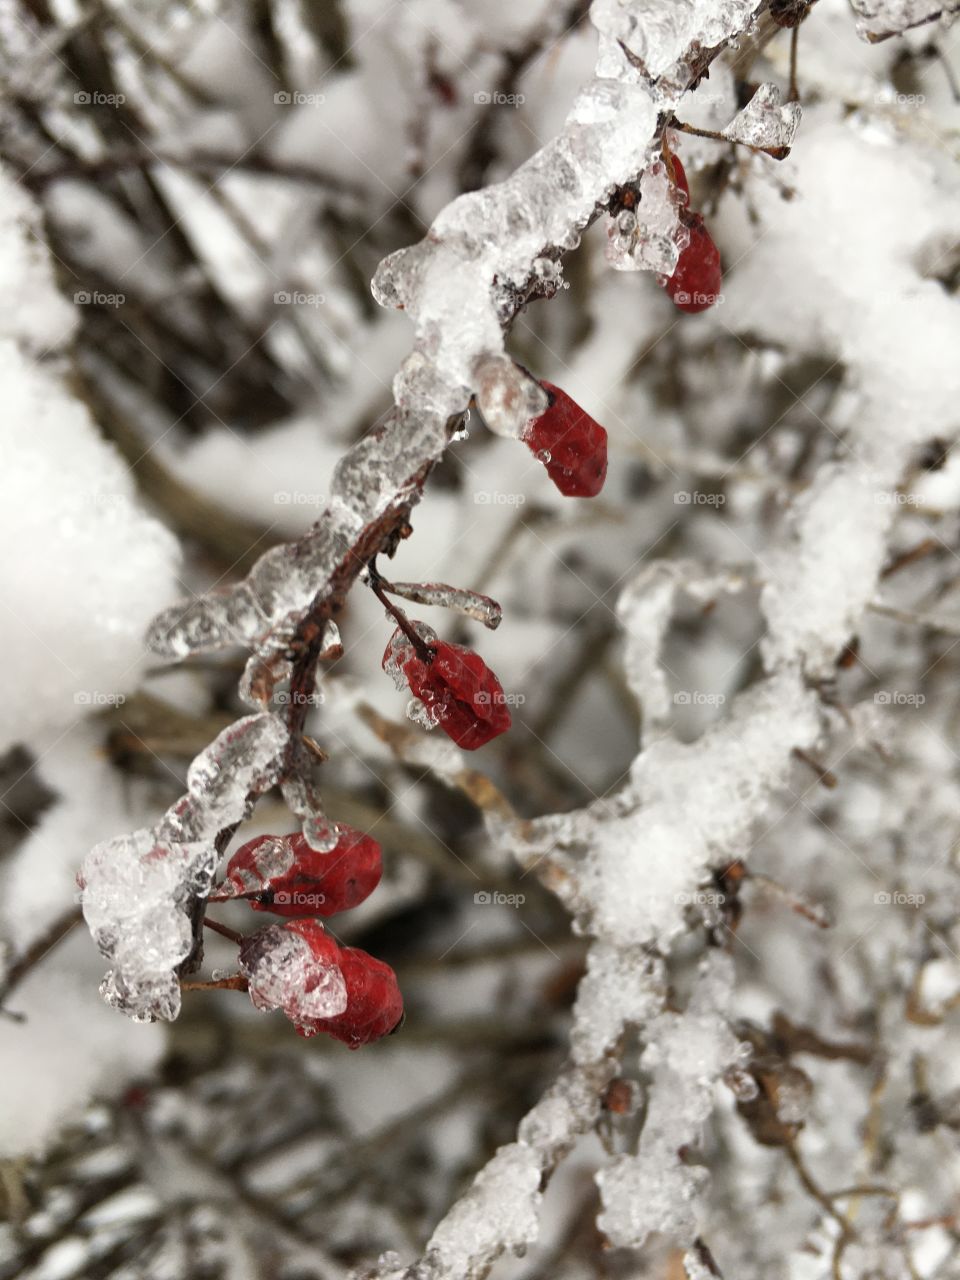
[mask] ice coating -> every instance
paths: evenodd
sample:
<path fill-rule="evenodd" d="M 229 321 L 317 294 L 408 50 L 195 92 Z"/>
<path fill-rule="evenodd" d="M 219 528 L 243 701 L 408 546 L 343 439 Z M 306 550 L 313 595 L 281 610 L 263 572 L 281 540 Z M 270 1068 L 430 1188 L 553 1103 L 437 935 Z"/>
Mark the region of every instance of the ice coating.
<path fill-rule="evenodd" d="M 749 0 L 729 0 L 725 3 L 711 4 L 701 0 L 677 0 L 666 6 L 655 0 L 645 0 L 625 5 L 621 0 L 594 0 L 591 9 L 591 20 L 601 34 L 601 55 L 598 65 L 598 74 L 615 75 L 624 58 L 618 44 L 625 44 L 643 73 L 652 79 L 665 78 L 667 89 L 688 82 L 689 71 L 683 60 L 695 43 L 704 48 L 716 46 L 744 29 L 759 6 Z"/>
<path fill-rule="evenodd" d="M 622 1156 L 597 1174 L 603 1208 L 597 1223 L 615 1247 L 641 1248 L 653 1232 L 664 1232 L 681 1245 L 691 1245 L 698 1229 L 697 1198 L 708 1175 L 704 1168 L 684 1163 L 678 1152 L 698 1138 L 701 1126 L 712 1110 L 717 1082 L 731 1065 L 743 1061 L 742 1046 L 726 1023 L 734 969 L 729 956 L 715 952 L 701 963 L 699 980 L 687 1009 L 683 1013 L 663 1012 L 647 1027 L 647 1045 L 640 1064 L 651 1078 L 647 1116 L 637 1154 Z"/>
<path fill-rule="evenodd" d="M 427 1256 L 444 1270 L 442 1274 L 469 1276 L 480 1259 L 493 1250 L 511 1249 L 517 1251 L 537 1237 L 540 1200 L 541 1165 L 536 1150 L 522 1141 L 501 1148 L 477 1177 L 472 1186 L 434 1233 L 427 1246 Z"/>
<path fill-rule="evenodd" d="M 98 947 L 112 965 L 101 987 L 101 995 L 110 1004 L 138 1020 L 171 1020 L 179 1014 L 180 996 L 175 969 L 188 955 L 194 942 L 190 911 L 198 886 L 207 885 L 217 857 L 212 847 L 204 843 L 179 844 L 159 839 L 155 830 L 142 829 L 97 845 L 85 858 L 79 876 L 84 918 Z"/>
<path fill-rule="evenodd" d="M 336 824 L 325 815 L 321 794 L 309 779 L 297 773 L 283 780 L 281 788 L 284 799 L 291 812 L 301 820 L 303 835 L 310 847 L 321 852 L 329 852 L 337 845 L 340 833 Z"/>
<path fill-rule="evenodd" d="M 517 363 L 505 356 L 488 356 L 478 361 L 474 372 L 476 401 L 484 422 L 491 431 L 504 437 L 518 439 L 522 436 L 529 422 L 544 412 L 548 405 L 548 397 L 535 379 Z"/>
<path fill-rule="evenodd" d="M 340 969 L 332 962 L 316 956 L 308 941 L 301 934 L 272 924 L 247 940 L 241 953 L 240 970 L 248 979 L 251 1002 L 261 1011 L 281 1009 L 298 1025 L 304 1020 L 334 1017 L 344 1012 L 348 1003 L 346 986 Z"/>
<path fill-rule="evenodd" d="M 299 540 L 272 548 L 259 558 L 244 581 L 163 611 L 152 623 L 145 638 L 152 653 L 169 660 L 181 659 L 193 653 L 214 651 L 236 644 L 251 648 L 292 615 L 300 616 L 327 582 L 339 562 L 348 555 L 358 523 L 331 509 Z M 341 461 L 341 468 L 350 461 L 352 452 Z"/>
<path fill-rule="evenodd" d="M 256 844 L 251 867 L 239 862 L 232 862 L 228 870 L 229 877 L 217 891 L 220 897 L 232 897 L 242 894 L 262 891 L 266 883 L 282 876 L 291 869 L 295 861 L 293 849 L 288 837 L 267 837 Z"/>
<path fill-rule="evenodd" d="M 750 101 L 722 131 L 724 136 L 731 140 L 751 146 L 785 154 L 791 147 L 801 120 L 802 110 L 798 102 L 783 102 L 781 90 L 773 83 L 764 83 L 759 86 Z"/>
<path fill-rule="evenodd" d="M 660 663 L 660 651 L 668 629 L 678 596 L 686 594 L 705 601 L 722 591 L 737 591 L 743 583 L 736 575 L 711 573 L 692 560 L 661 560 L 644 566 L 622 590 L 616 605 L 617 616 L 624 633 L 624 667 L 627 681 L 643 712 L 645 725 L 656 724 L 668 719 L 673 710 L 665 671 Z"/>
<path fill-rule="evenodd" d="M 473 591 L 457 588 L 441 583 L 390 583 L 390 593 L 422 605 L 446 608 L 479 622 L 491 630 L 496 629 L 502 620 L 502 611 L 500 605 L 490 597 Z"/>
<path fill-rule="evenodd" d="M 250 795 L 268 789 L 277 779 L 288 737 L 286 726 L 279 716 L 267 711 L 240 719 L 223 731 L 192 763 L 187 775 L 187 794 L 167 811 L 158 828 L 160 835 L 168 839 L 213 840 L 222 829 L 247 817 Z"/>
<path fill-rule="evenodd" d="M 400 448 L 380 467 L 381 438 L 369 444 L 362 460 L 366 473 L 348 468 L 338 477 L 328 519 L 347 532 L 359 530 L 364 519 L 385 509 L 399 492 L 391 488 L 399 475 L 400 493 L 408 492 L 411 463 L 435 456 L 445 440 L 446 412 L 460 412 L 469 385 L 460 379 L 475 351 L 503 341 L 490 322 L 509 318 L 519 293 L 543 260 L 541 245 L 531 263 L 524 258 L 544 227 L 555 229 L 557 245 L 572 246 L 585 219 L 612 187 L 638 172 L 637 155 L 645 153 L 656 113 L 649 104 L 674 95 L 673 83 L 651 87 L 639 84 L 637 70 L 616 43 L 629 32 L 642 42 L 651 66 L 663 64 L 677 80 L 690 74 L 682 58 L 732 34 L 741 15 L 749 16 L 751 6 L 727 3 L 678 4 L 666 16 L 651 4 L 615 5 L 596 0 L 593 19 L 607 14 L 602 56 L 610 62 L 609 80 L 593 82 L 579 99 L 562 138 L 542 168 L 534 164 L 528 171 L 530 201 L 525 185 L 514 186 L 507 201 L 470 204 L 464 226 L 450 224 L 451 246 L 444 246 L 445 260 L 428 256 L 433 246 L 407 264 L 419 278 L 417 306 L 403 304 L 417 324 L 418 351 L 404 367 L 394 386 L 413 448 L 404 456 Z M 537 1192 L 542 1156 L 518 1143 L 496 1160 L 479 1180 L 462 1214 L 456 1209 L 432 1241 L 439 1274 L 464 1275 L 464 1265 L 481 1267 L 503 1247 L 518 1247 L 536 1235 Z M 285 600 L 311 601 L 310 586 L 322 592 L 327 578 L 303 573 L 304 563 L 286 553 L 272 558 L 257 608 L 272 623 L 297 611 L 280 607 Z M 551 1099 L 525 1131 L 544 1143 L 556 1117 L 589 1115 L 580 1093 L 574 1086 Z M 383 301 L 407 289 L 403 265 L 396 279 L 384 279 Z M 495 283 L 488 267 L 502 251 L 507 265 Z M 315 565 L 323 564 L 331 541 L 318 539 Z M 613 959 L 595 970 L 609 978 L 622 970 Z M 609 1009 L 605 1027 L 615 1026 L 624 1009 Z M 458 313 L 455 295 L 462 287 L 470 304 Z M 683 861 L 684 883 L 701 867 Z M 642 985 L 632 1004 L 646 1016 Z M 655 853 L 674 853 L 676 846 L 670 841 Z M 393 428 L 402 422 L 400 411 L 389 420 Z M 471 260 L 482 256 L 484 262 L 472 271 Z M 556 1130 L 573 1132 L 573 1122 Z M 510 219 L 498 218 L 510 206 Z M 442 228 L 434 244 L 444 241 Z"/>
<path fill-rule="evenodd" d="M 606 259 L 616 270 L 646 270 L 670 276 L 675 270 L 680 254 L 689 241 L 689 233 L 677 215 L 682 198 L 662 161 L 658 160 L 644 170 L 639 184 L 640 200 L 633 208 L 626 208 L 611 216 L 607 229 Z"/>
<path fill-rule="evenodd" d="M 640 1028 L 659 1012 L 665 997 L 666 986 L 663 962 L 658 957 L 641 948 L 621 949 L 600 942 L 591 948 L 587 960 L 587 971 L 578 988 L 572 1037 L 573 1058 L 578 1062 L 587 1062 L 614 1046 L 626 1022 Z"/>
<path fill-rule="evenodd" d="M 871 42 L 876 42 L 939 18 L 947 25 L 960 9 L 959 0 L 851 0 L 851 6 L 857 17 L 857 29 L 861 37 Z"/>
<path fill-rule="evenodd" d="M 398 627 L 389 640 L 383 661 L 383 669 L 392 679 L 397 689 L 401 691 L 407 688 L 407 680 L 402 668 L 404 663 L 412 656 L 413 646 L 409 637 Z M 438 639 L 436 632 L 422 621 L 413 621 L 412 625 L 416 633 L 427 645 L 434 646 Z"/>
<path fill-rule="evenodd" d="M 194 761 L 187 774 L 187 793 L 169 809 L 155 829 L 143 829 L 96 846 L 86 858 L 80 871 L 84 916 L 97 945 L 113 966 L 100 991 L 107 1002 L 138 1020 L 173 1019 L 179 1014 L 180 1000 L 176 969 L 188 956 L 194 945 L 193 911 L 197 900 L 209 892 L 219 857 L 215 841 L 221 831 L 247 816 L 251 795 L 267 788 L 277 778 L 287 738 L 286 728 L 278 716 L 263 713 L 242 719 L 224 730 Z"/>

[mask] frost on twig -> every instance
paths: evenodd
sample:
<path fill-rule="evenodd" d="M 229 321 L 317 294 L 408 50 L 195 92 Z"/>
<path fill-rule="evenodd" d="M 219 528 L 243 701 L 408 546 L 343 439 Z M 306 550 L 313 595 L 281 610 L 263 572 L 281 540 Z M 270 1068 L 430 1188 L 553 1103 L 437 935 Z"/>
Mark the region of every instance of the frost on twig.
<path fill-rule="evenodd" d="M 693 997 L 682 1014 L 663 1012 L 645 1027 L 647 1046 L 640 1063 L 650 1076 L 648 1110 L 637 1154 L 620 1156 L 597 1175 L 603 1208 L 597 1224 L 615 1246 L 640 1248 L 653 1232 L 665 1232 L 685 1245 L 692 1244 L 698 1230 L 697 1198 L 708 1177 L 705 1168 L 682 1160 L 681 1149 L 697 1142 L 701 1129 L 713 1108 L 714 1082 L 749 1056 L 749 1046 L 741 1044 L 728 1026 L 725 1015 L 732 987 L 733 965 L 729 957 L 717 952 L 703 961 Z"/>
<path fill-rule="evenodd" d="M 871 43 L 881 41 L 927 23 L 942 20 L 945 24 L 949 23 L 960 9 L 957 0 L 851 0 L 851 5 L 857 17 L 857 28 L 860 35 Z"/>

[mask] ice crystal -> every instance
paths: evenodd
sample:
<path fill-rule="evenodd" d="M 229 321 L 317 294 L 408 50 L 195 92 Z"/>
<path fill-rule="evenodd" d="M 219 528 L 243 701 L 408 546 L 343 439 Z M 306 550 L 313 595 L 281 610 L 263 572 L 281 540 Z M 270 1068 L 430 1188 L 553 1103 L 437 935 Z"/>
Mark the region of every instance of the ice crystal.
<path fill-rule="evenodd" d="M 299 933 L 274 925 L 261 930 L 245 943 L 241 951 L 240 968 L 248 980 L 251 1002 L 262 1011 L 281 1009 L 295 1022 L 301 1025 L 305 1020 L 335 1017 L 347 1008 L 347 990 L 341 971 L 336 965 L 318 959 L 305 938 Z"/>
<path fill-rule="evenodd" d="M 764 83 L 759 86 L 749 102 L 722 131 L 725 137 L 752 147 L 785 154 L 791 147 L 801 120 L 802 110 L 798 102 L 783 103 L 781 90 L 773 83 Z"/>
<path fill-rule="evenodd" d="M 635 208 L 624 209 L 609 220 L 606 253 L 607 261 L 618 270 L 646 270 L 670 276 L 674 273 L 680 253 L 689 241 L 689 233 L 678 217 L 681 198 L 662 161 L 657 161 L 644 170 L 639 185 L 640 199 Z"/>

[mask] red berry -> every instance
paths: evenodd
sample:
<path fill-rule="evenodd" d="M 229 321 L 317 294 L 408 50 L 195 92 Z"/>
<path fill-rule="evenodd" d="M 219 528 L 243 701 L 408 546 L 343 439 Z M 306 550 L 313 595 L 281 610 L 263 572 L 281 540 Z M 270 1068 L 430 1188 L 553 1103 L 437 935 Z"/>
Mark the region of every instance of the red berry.
<path fill-rule="evenodd" d="M 338 824 L 339 841 L 331 851 L 323 852 L 311 848 L 302 834 L 259 837 L 243 845 L 231 856 L 226 869 L 226 885 L 233 896 L 252 893 L 264 893 L 265 901 L 249 900 L 253 909 L 289 917 L 328 916 L 353 908 L 366 899 L 379 883 L 382 871 L 381 847 L 373 838 L 345 824 Z"/>
<path fill-rule="evenodd" d="M 403 1001 L 394 971 L 386 964 L 358 948 L 342 947 L 339 953 L 338 964 L 346 986 L 348 1003 L 344 1013 L 327 1019 L 305 1019 L 296 1028 L 298 1034 L 306 1038 L 324 1031 L 353 1049 L 380 1039 L 397 1028 L 403 1016 Z"/>
<path fill-rule="evenodd" d="M 602 490 L 607 470 L 607 432 L 561 389 L 542 379 L 539 384 L 547 392 L 550 402 L 544 413 L 529 423 L 523 437 L 525 443 L 544 464 L 549 477 L 564 496 L 594 497 Z"/>
<path fill-rule="evenodd" d="M 674 273 L 665 283 L 664 288 L 678 308 L 688 313 L 696 313 L 707 309 L 716 302 L 722 286 L 722 271 L 719 251 L 699 214 L 687 214 L 685 219 L 690 235 L 689 242 L 681 253 Z"/>
<path fill-rule="evenodd" d="M 298 920 L 279 925 L 270 925 L 245 939 L 240 949 L 240 968 L 247 978 L 252 1002 L 260 1009 L 279 1009 L 292 1021 L 298 1034 L 308 1037 L 324 1032 L 355 1049 L 395 1030 L 403 1015 L 403 1004 L 396 977 L 388 965 L 355 948 L 342 948 L 317 920 Z M 333 1007 L 340 1011 L 334 1013 L 322 1012 Z"/>
<path fill-rule="evenodd" d="M 391 674 L 405 680 L 414 696 L 422 701 L 431 719 L 458 745 L 467 750 L 477 749 L 511 727 L 512 720 L 501 683 L 476 652 L 464 647 L 442 641 L 425 642 L 420 650 L 416 649 L 402 628 L 398 627 L 385 651 L 382 666 Z"/>

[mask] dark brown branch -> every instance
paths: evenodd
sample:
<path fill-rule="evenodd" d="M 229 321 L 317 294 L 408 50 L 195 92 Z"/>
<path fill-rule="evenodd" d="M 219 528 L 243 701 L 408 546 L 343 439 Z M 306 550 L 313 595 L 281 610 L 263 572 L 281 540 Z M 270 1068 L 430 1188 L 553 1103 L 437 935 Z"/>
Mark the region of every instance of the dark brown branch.
<path fill-rule="evenodd" d="M 26 951 L 14 962 L 0 982 L 0 1009 L 9 996 L 43 958 L 63 941 L 82 919 L 82 913 L 79 907 L 71 907 L 28 947 Z M 23 1015 L 15 1015 L 19 1018 Z"/>

